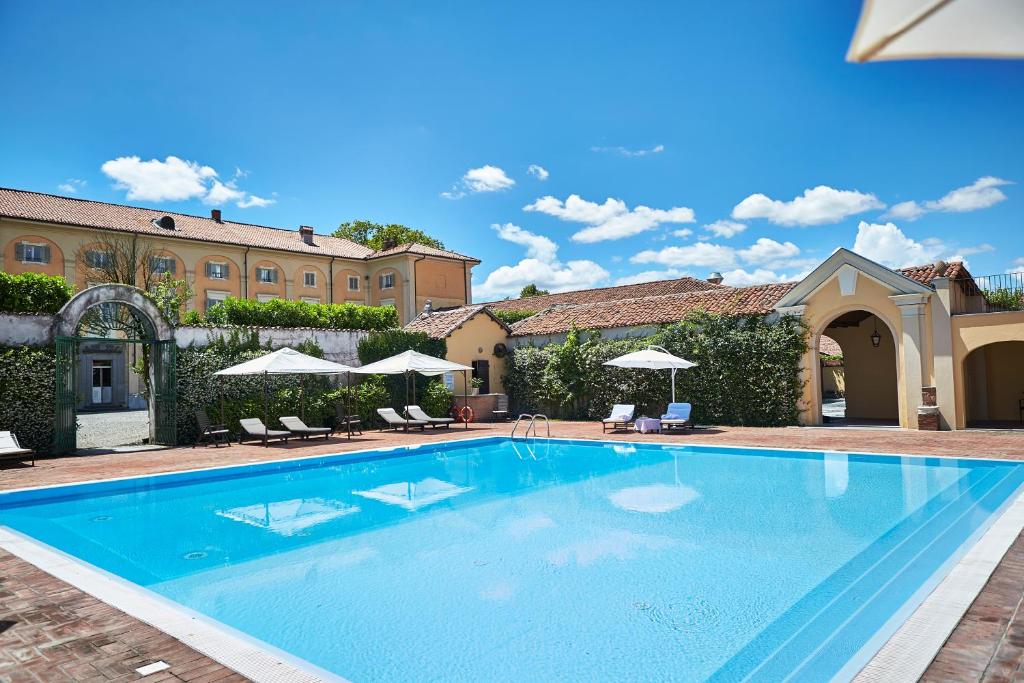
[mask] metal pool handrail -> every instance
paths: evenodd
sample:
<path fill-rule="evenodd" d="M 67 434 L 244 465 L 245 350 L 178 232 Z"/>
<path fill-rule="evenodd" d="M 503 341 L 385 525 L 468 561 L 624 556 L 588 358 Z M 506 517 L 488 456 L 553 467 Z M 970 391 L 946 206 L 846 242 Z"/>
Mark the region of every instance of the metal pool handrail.
<path fill-rule="evenodd" d="M 511 431 L 510 437 L 514 439 L 516 430 L 523 418 L 530 418 L 523 437 L 528 439 L 532 428 L 536 438 L 536 420 L 543 419 L 546 425 L 547 431 L 547 437 L 550 438 L 550 424 L 546 415 L 542 414 L 526 414 L 524 413 L 519 415 L 515 422 Z"/>

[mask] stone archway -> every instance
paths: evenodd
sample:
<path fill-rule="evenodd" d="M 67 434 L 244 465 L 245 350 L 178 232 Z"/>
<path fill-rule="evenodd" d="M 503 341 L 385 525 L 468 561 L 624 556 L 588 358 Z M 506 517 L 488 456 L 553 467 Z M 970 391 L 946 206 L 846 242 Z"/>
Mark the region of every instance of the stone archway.
<path fill-rule="evenodd" d="M 80 393 L 79 384 L 79 353 L 81 345 L 95 338 L 80 335 L 80 325 L 89 312 L 100 305 L 117 304 L 127 308 L 143 332 L 139 338 L 103 338 L 109 344 L 141 344 L 148 348 L 148 388 L 149 443 L 174 445 L 176 435 L 176 383 L 175 379 L 176 351 L 173 328 L 169 325 L 151 299 L 139 288 L 121 284 L 105 284 L 86 289 L 72 297 L 56 315 L 53 329 L 56 345 L 56 412 L 54 438 L 54 452 L 61 453 L 73 451 L 77 448 L 77 412 Z"/>
<path fill-rule="evenodd" d="M 1007 340 L 981 345 L 970 352 L 963 360 L 961 369 L 963 380 L 965 426 L 984 428 L 1024 428 L 1024 340 Z"/>

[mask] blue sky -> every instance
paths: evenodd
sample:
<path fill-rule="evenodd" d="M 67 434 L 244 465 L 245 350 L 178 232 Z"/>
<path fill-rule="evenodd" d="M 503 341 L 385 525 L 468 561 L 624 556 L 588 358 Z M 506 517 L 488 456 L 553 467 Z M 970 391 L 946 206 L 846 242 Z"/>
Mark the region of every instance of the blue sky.
<path fill-rule="evenodd" d="M 220 206 L 228 219 L 280 226 L 313 225 L 323 233 L 353 218 L 406 223 L 437 236 L 453 249 L 482 258 L 474 277 L 478 300 L 516 293 L 525 281 L 560 290 L 721 270 L 733 285 L 797 277 L 841 245 L 893 266 L 963 256 L 977 275 L 1024 268 L 1024 62 L 951 60 L 853 65 L 844 61 L 860 2 L 533 3 L 28 3 L 0 0 L 0 64 L 6 95 L 0 116 L 0 185 L 196 213 Z"/>

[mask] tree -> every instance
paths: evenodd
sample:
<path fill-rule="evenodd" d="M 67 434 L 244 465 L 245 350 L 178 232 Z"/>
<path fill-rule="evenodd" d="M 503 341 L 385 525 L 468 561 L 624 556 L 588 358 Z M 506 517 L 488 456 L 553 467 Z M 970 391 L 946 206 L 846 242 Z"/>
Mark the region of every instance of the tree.
<path fill-rule="evenodd" d="M 390 224 L 384 225 L 362 220 L 341 223 L 332 235 L 355 242 L 376 250 L 384 250 L 408 243 L 415 243 L 440 249 L 444 249 L 443 243 L 419 230 L 399 224 Z"/>
<path fill-rule="evenodd" d="M 551 294 L 548 290 L 539 289 L 534 282 L 523 287 L 520 293 L 520 298 L 526 298 Z"/>

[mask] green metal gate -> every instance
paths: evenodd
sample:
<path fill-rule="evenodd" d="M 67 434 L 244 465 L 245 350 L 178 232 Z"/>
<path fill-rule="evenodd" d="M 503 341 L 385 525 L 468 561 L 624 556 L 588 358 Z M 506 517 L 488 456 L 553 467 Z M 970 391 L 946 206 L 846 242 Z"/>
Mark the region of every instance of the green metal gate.
<path fill-rule="evenodd" d="M 132 339 L 103 339 L 105 343 L 117 342 L 127 344 L 141 343 L 149 346 L 151 368 L 150 385 L 151 416 L 154 422 L 153 434 L 155 443 L 168 446 L 176 445 L 177 416 L 176 401 L 176 343 L 172 340 L 164 341 Z M 55 416 L 53 451 L 58 454 L 73 452 L 77 446 L 76 439 L 78 392 L 78 353 L 80 343 L 91 338 L 69 337 L 58 337 L 56 341 Z"/>

